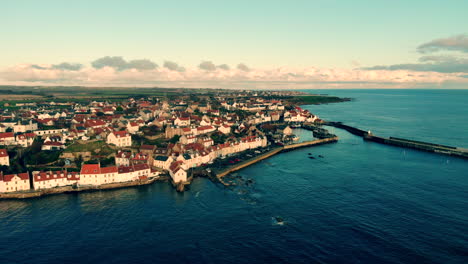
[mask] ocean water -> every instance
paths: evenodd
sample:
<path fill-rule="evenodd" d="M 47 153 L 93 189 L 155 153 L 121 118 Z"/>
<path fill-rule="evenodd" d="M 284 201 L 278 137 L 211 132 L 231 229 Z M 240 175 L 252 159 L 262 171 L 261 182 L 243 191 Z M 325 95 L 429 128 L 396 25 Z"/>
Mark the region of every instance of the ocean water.
<path fill-rule="evenodd" d="M 0 263 L 281 263 L 468 263 L 468 161 L 456 158 L 367 142 L 342 130 L 334 129 L 340 139 L 338 143 L 296 150 L 275 156 L 235 173 L 232 178 L 251 179 L 252 184 L 241 184 L 233 188 L 226 188 L 202 178 L 194 180 L 190 190 L 180 195 L 165 183 L 126 189 L 77 194 L 59 195 L 24 201 L 0 201 Z M 372 130 L 383 135 L 397 135 L 459 146 L 467 146 L 468 91 L 327 91 L 322 92 L 355 98 L 354 102 L 316 106 L 304 106 L 324 118 L 347 123 Z M 284 222 L 277 222 L 279 216 Z"/>

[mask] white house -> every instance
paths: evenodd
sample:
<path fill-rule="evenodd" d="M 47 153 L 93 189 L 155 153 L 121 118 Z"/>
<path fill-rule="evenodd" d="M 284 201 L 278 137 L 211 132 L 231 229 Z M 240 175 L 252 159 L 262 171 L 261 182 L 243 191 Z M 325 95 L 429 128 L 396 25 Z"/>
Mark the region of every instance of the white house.
<path fill-rule="evenodd" d="M 160 155 L 156 156 L 155 156 L 153 160 L 153 166 L 159 168 L 166 169 L 164 170 L 169 170 L 169 168 L 172 162 L 173 162 L 173 158 L 171 157 Z"/>
<path fill-rule="evenodd" d="M 109 144 L 113 144 L 119 147 L 127 147 L 132 145 L 131 135 L 125 131 L 114 131 L 108 135 L 107 138 L 107 143 Z"/>
<path fill-rule="evenodd" d="M 4 175 L 2 171 L 0 171 L 0 192 L 10 192 L 23 191 L 30 190 L 30 184 L 29 175 L 28 173 L 24 173 L 14 174 Z"/>
<path fill-rule="evenodd" d="M 174 121 L 174 125 L 177 126 L 186 126 L 190 125 L 190 118 L 188 117 L 177 117 Z"/>
<path fill-rule="evenodd" d="M 75 184 L 79 182 L 80 176 L 78 172 L 57 171 L 51 172 L 53 171 L 46 172 L 34 171 L 33 173 L 32 171 L 33 189 L 38 190 L 58 187 L 69 186 Z"/>
<path fill-rule="evenodd" d="M 128 151 L 123 151 L 119 150 L 116 155 L 115 158 L 115 164 L 118 166 L 129 166 L 130 164 L 130 159 L 132 155 L 132 153 Z"/>
<path fill-rule="evenodd" d="M 174 183 L 185 182 L 187 181 L 187 173 L 182 167 L 183 162 L 181 161 L 174 161 L 171 165 L 169 169 L 169 172 L 172 179 Z"/>
<path fill-rule="evenodd" d="M 99 164 L 84 164 L 81 169 L 80 175 L 80 179 L 79 183 L 83 185 L 99 185 L 117 182 L 119 181 L 118 175 L 118 170 L 116 166 L 106 167 L 101 168 Z"/>
<path fill-rule="evenodd" d="M 218 131 L 222 132 L 224 134 L 230 134 L 231 132 L 231 127 L 228 125 L 223 125 L 219 127 L 218 126 Z"/>

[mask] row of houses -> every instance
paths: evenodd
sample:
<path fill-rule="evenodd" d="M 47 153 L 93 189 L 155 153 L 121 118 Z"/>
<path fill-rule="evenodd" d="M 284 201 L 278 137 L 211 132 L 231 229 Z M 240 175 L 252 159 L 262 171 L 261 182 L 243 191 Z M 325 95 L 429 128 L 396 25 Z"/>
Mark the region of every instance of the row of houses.
<path fill-rule="evenodd" d="M 103 167 L 99 164 L 84 164 L 79 172 L 70 172 L 65 170 L 61 171 L 33 171 L 31 175 L 32 183 L 28 173 L 10 174 L 4 174 L 0 170 L 0 192 L 13 192 L 35 190 L 43 190 L 53 188 L 68 186 L 97 186 L 115 183 L 122 183 L 147 179 L 157 177 L 160 172 L 150 168 L 148 164 L 140 164 L 128 166 L 115 166 Z"/>

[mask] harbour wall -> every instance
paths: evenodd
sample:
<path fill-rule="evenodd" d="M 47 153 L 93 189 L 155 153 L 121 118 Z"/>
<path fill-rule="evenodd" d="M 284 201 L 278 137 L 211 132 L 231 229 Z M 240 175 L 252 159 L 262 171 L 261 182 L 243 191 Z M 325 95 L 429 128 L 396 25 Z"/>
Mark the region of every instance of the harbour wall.
<path fill-rule="evenodd" d="M 221 178 L 233 172 L 249 166 L 260 161 L 275 155 L 283 150 L 283 147 L 278 147 L 268 152 L 245 161 L 232 166 L 225 170 L 219 173 L 218 172 L 216 177 Z"/>
<path fill-rule="evenodd" d="M 282 151 L 284 152 L 292 150 L 299 148 L 306 147 L 323 144 L 336 142 L 338 141 L 338 137 L 335 136 L 335 137 L 328 138 L 315 140 L 298 143 L 287 145 L 284 146 Z"/>
<path fill-rule="evenodd" d="M 367 131 L 362 130 L 351 126 L 345 125 L 340 122 L 326 122 L 325 125 L 333 126 L 334 127 L 343 129 L 353 134 L 361 137 L 365 140 L 379 143 L 401 147 L 415 149 L 417 150 L 435 153 L 454 156 L 462 158 L 468 159 L 468 150 L 466 149 L 438 144 L 406 139 L 394 137 L 389 137 L 389 138 L 377 136 Z"/>

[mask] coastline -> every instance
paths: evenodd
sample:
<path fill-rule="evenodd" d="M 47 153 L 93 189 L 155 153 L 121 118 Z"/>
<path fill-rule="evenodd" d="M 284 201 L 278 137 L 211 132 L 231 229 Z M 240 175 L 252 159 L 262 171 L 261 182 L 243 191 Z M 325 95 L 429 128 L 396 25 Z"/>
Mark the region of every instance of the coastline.
<path fill-rule="evenodd" d="M 96 186 L 83 186 L 74 188 L 73 186 L 67 186 L 52 188 L 50 189 L 38 190 L 27 192 L 5 193 L 0 193 L 0 200 L 13 200 L 17 199 L 21 200 L 24 199 L 37 198 L 51 195 L 60 194 L 87 192 L 107 190 L 111 190 L 123 188 L 139 186 L 152 184 L 158 181 L 167 181 L 170 179 L 166 176 L 161 176 L 150 179 L 119 183 L 113 183 Z"/>

